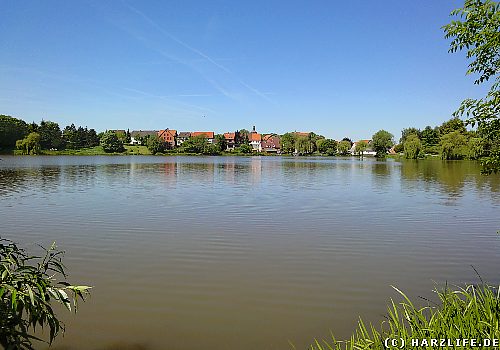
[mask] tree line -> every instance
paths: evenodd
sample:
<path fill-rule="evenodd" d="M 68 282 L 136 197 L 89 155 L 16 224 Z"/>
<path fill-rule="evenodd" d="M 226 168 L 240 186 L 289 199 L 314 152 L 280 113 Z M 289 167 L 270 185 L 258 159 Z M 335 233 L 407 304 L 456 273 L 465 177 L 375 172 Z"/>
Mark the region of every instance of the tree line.
<path fill-rule="evenodd" d="M 363 156 L 366 151 L 374 151 L 377 157 L 384 157 L 393 146 L 395 152 L 402 154 L 408 159 L 420 159 L 432 154 L 447 160 L 470 159 L 484 159 L 498 151 L 500 147 L 500 138 L 489 138 L 484 128 L 479 127 L 475 130 L 467 130 L 466 123 L 456 116 L 438 126 L 427 126 L 423 129 L 411 127 L 402 130 L 399 143 L 395 144 L 393 135 L 385 130 L 380 130 L 374 134 L 369 142 L 359 140 L 353 149 L 354 142 L 347 137 L 337 141 L 312 132 L 308 133 L 288 132 L 280 136 L 281 154 L 307 155 L 346 156 L 352 154 Z M 38 154 L 45 150 L 80 149 L 101 146 L 105 153 L 120 153 L 125 151 L 124 145 L 131 142 L 130 131 L 120 132 L 109 131 L 98 133 L 93 129 L 72 124 L 61 129 L 58 123 L 43 120 L 38 124 L 34 122 L 28 123 L 20 119 L 5 115 L 0 115 L 0 149 L 11 149 L 15 147 L 23 154 Z M 175 149 L 176 153 L 219 155 L 226 151 L 227 142 L 222 134 L 217 134 L 212 144 L 203 135 L 191 137 Z M 153 154 L 168 153 L 172 147 L 155 134 L 137 138 Z M 249 142 L 250 132 L 244 128 L 235 132 L 235 140 L 236 146 L 233 152 L 237 154 L 251 154 L 253 150 Z"/>
<path fill-rule="evenodd" d="M 11 149 L 15 147 L 25 154 L 38 154 L 42 150 L 48 150 L 53 149 L 57 150 L 66 149 L 78 149 L 92 147 L 99 145 L 100 141 L 100 137 L 94 129 L 90 129 L 81 126 L 77 127 L 73 124 L 66 126 L 62 131 L 58 123 L 50 121 L 42 121 L 38 124 L 34 122 L 28 123 L 20 119 L 5 115 L 0 115 L 0 149 Z"/>
<path fill-rule="evenodd" d="M 483 129 L 479 128 L 476 130 L 467 130 L 465 122 L 457 117 L 455 117 L 435 127 L 427 126 L 422 130 L 412 127 L 403 129 L 399 144 L 395 147 L 395 151 L 404 154 L 405 158 L 410 159 L 416 159 L 421 158 L 427 155 L 440 155 L 442 159 L 450 160 L 469 159 L 475 160 L 484 158 L 489 156 L 499 145 L 500 140 L 488 138 Z"/>

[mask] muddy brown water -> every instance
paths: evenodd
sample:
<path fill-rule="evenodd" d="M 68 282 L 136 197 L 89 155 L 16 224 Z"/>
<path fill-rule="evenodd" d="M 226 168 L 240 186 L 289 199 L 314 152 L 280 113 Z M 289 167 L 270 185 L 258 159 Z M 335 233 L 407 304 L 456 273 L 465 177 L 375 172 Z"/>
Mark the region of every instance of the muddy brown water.
<path fill-rule="evenodd" d="M 0 163 L 0 234 L 35 252 L 38 244 L 47 245 L 54 241 L 67 252 L 65 259 L 71 281 L 94 286 L 91 298 L 82 305 L 76 317 L 61 311 L 67 326 L 66 334 L 54 343 L 54 349 L 176 349 L 181 350 L 204 349 L 290 349 L 293 343 L 297 349 L 305 349 L 315 338 L 328 337 L 331 330 L 340 338 L 349 337 L 359 317 L 377 323 L 381 321 L 390 298 L 399 299 L 391 285 L 397 286 L 413 297 L 423 296 L 432 299 L 434 284 L 479 282 L 471 264 L 491 283 L 499 283 L 500 231 L 500 176 L 481 176 L 478 163 L 431 160 L 414 162 L 376 161 L 372 158 L 358 159 L 256 157 L 16 157 L 2 156 Z"/>

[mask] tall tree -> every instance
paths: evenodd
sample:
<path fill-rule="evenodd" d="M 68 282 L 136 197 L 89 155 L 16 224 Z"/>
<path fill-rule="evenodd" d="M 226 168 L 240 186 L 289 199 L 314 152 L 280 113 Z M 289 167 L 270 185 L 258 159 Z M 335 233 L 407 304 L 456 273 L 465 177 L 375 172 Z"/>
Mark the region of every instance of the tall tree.
<path fill-rule="evenodd" d="M 220 152 L 226 151 L 227 145 L 227 144 L 226 140 L 223 134 L 219 134 L 215 135 L 215 144 L 218 148 Z"/>
<path fill-rule="evenodd" d="M 461 134 L 465 134 L 467 132 L 465 124 L 462 120 L 457 117 L 455 117 L 451 119 L 442 123 L 442 125 L 438 128 L 440 136 L 442 136 L 452 132 L 457 131 L 461 133 Z"/>
<path fill-rule="evenodd" d="M 296 136 L 292 133 L 285 133 L 285 134 L 281 136 L 281 145 L 282 153 L 289 154 L 295 152 L 295 142 Z"/>
<path fill-rule="evenodd" d="M 466 0 L 463 7 L 453 11 L 452 16 L 459 17 L 443 27 L 445 34 L 445 38 L 452 39 L 449 51 L 453 53 L 463 50 L 467 50 L 466 57 L 471 61 L 468 66 L 467 74 L 476 74 L 475 84 L 479 85 L 494 78 L 489 91 L 485 97 L 478 99 L 465 99 L 454 115 L 459 116 L 466 116 L 468 125 L 477 126 L 482 136 L 490 142 L 489 155 L 482 163 L 484 173 L 500 172 L 500 78 L 498 74 L 500 70 L 500 5 L 497 1 L 483 0 Z"/>
<path fill-rule="evenodd" d="M 337 143 L 335 140 L 331 139 L 317 139 L 316 144 L 317 148 L 320 153 L 329 155 L 333 155 L 336 153 L 337 149 Z"/>
<path fill-rule="evenodd" d="M 40 136 L 40 145 L 42 149 L 59 149 L 64 146 L 64 142 L 60 128 L 57 122 L 47 121 L 42 120 L 39 127 L 37 131 Z"/>
<path fill-rule="evenodd" d="M 338 153 L 341 155 L 348 155 L 351 147 L 352 146 L 350 141 L 346 140 L 343 140 L 339 142 L 337 148 L 338 146 Z"/>
<path fill-rule="evenodd" d="M 422 149 L 422 144 L 420 140 L 416 134 L 411 134 L 409 135 L 408 135 L 403 145 L 404 145 L 404 154 L 406 159 L 417 159 Z"/>
<path fill-rule="evenodd" d="M 15 146 L 17 140 L 22 139 L 28 134 L 29 127 L 23 120 L 15 118 L 10 116 L 4 115 L 0 115 L 0 148 L 11 148 Z"/>
<path fill-rule="evenodd" d="M 393 136 L 392 134 L 387 131 L 383 130 L 379 130 L 379 131 L 375 133 L 372 137 L 372 146 L 374 150 L 376 153 L 376 157 L 381 158 L 385 157 L 389 149 L 394 145 Z"/>
<path fill-rule="evenodd" d="M 427 126 L 422 130 L 421 135 L 421 140 L 424 146 L 434 146 L 438 144 L 439 142 L 439 133 L 437 128 L 432 128 L 431 126 Z"/>
<path fill-rule="evenodd" d="M 399 141 L 402 144 L 404 144 L 408 136 L 413 134 L 417 136 L 419 139 L 421 136 L 421 131 L 418 129 L 414 127 L 409 127 L 411 128 L 406 128 L 402 130 L 402 135 Z"/>
<path fill-rule="evenodd" d="M 442 159 L 452 160 L 457 159 L 462 159 L 466 157 L 468 153 L 467 144 L 467 138 L 462 134 L 458 131 L 454 131 L 449 133 L 442 136 L 440 144 L 441 146 L 441 155 Z"/>

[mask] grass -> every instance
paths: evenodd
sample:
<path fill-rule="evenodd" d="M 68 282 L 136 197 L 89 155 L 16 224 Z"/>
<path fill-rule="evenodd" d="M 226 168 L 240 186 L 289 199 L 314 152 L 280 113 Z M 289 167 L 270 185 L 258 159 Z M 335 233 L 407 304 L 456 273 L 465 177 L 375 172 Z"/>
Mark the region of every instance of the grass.
<path fill-rule="evenodd" d="M 472 349 L 483 348 L 479 346 L 471 346 L 470 339 L 476 339 L 479 344 L 485 339 L 500 340 L 500 289 L 484 284 L 480 285 L 468 285 L 451 290 L 447 287 L 440 290 L 434 289 L 440 301 L 436 303 L 426 300 L 428 305 L 424 307 L 418 307 L 402 292 L 394 287 L 402 296 L 403 301 L 399 303 L 392 301 L 385 319 L 378 329 L 372 325 L 368 326 L 360 319 L 358 326 L 351 338 L 346 341 L 339 341 L 333 337 L 327 340 L 316 340 L 309 350 L 346 350 L 399 348 L 404 340 L 404 349 L 434 349 L 438 347 L 444 349 Z M 437 339 L 438 343 L 442 338 L 454 342 L 465 339 L 469 340 L 469 344 L 460 343 L 460 346 L 447 346 L 441 347 L 430 343 L 430 339 Z M 391 342 L 386 342 L 386 339 L 394 339 L 398 346 L 392 346 Z M 419 345 L 412 344 L 412 340 L 419 339 Z M 492 343 L 488 348 L 499 348 Z M 425 338 L 429 344 L 421 343 Z"/>

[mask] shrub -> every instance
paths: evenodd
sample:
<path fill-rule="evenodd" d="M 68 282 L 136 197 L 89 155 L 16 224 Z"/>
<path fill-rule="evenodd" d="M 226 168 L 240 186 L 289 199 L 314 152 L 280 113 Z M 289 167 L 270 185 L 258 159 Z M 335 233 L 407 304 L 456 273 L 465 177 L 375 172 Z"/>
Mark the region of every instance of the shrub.
<path fill-rule="evenodd" d="M 48 326 L 49 332 L 49 345 L 59 333 L 64 331 L 64 325 L 55 314 L 52 307 L 53 302 L 62 304 L 69 310 L 77 311 L 78 299 L 83 299 L 91 287 L 70 285 L 66 280 L 67 275 L 62 260 L 63 251 L 58 250 L 54 243 L 49 249 L 44 249 L 46 253 L 42 256 L 30 256 L 16 244 L 0 237 L 0 344 L 6 349 L 33 349 L 32 340 L 44 341 L 30 334 L 38 325 L 43 328 Z"/>
<path fill-rule="evenodd" d="M 100 143 L 104 151 L 108 153 L 117 152 L 122 152 L 125 150 L 123 144 L 123 143 L 114 132 L 110 131 L 109 131 L 105 133 L 104 133 L 100 139 Z"/>

